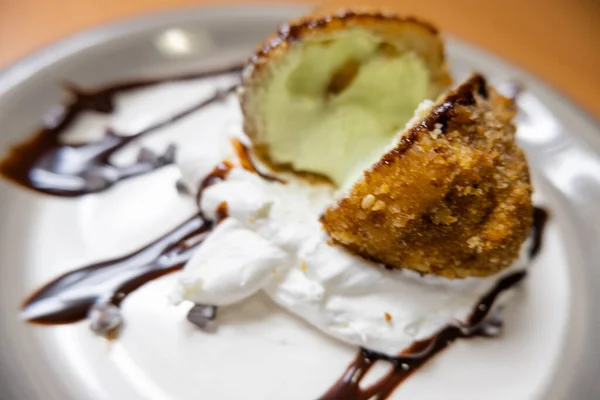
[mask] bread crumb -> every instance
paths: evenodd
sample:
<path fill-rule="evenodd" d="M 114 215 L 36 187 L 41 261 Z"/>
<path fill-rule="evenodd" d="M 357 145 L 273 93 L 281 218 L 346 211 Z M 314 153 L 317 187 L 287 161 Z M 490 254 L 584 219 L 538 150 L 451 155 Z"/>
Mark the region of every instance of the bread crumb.
<path fill-rule="evenodd" d="M 482 252 L 483 248 L 483 244 L 481 238 L 478 236 L 474 236 L 467 240 L 467 244 L 470 248 L 475 249 L 478 253 Z"/>
<path fill-rule="evenodd" d="M 378 211 L 383 210 L 386 208 L 386 204 L 382 201 L 381 200 L 377 200 L 373 206 L 372 209 L 374 211 Z"/>
<path fill-rule="evenodd" d="M 388 322 L 388 323 L 392 321 L 392 316 L 387 312 L 385 312 L 384 315 L 386 322 Z"/>
<path fill-rule="evenodd" d="M 437 225 L 448 225 L 456 222 L 457 218 L 453 216 L 451 210 L 446 206 L 442 204 L 435 209 L 432 214 L 431 217 L 432 222 Z"/>
<path fill-rule="evenodd" d="M 300 267 L 300 269 L 304 272 L 308 271 L 307 270 L 307 266 L 305 261 L 302 261 Z"/>
<path fill-rule="evenodd" d="M 367 194 L 369 195 L 364 196 L 361 202 L 361 208 L 364 209 L 370 209 L 373 205 L 375 202 L 375 196 L 371 194 Z"/>
<path fill-rule="evenodd" d="M 431 137 L 435 139 L 436 139 L 442 134 L 442 130 L 443 126 L 441 123 L 437 123 L 434 125 L 434 129 L 430 132 Z"/>

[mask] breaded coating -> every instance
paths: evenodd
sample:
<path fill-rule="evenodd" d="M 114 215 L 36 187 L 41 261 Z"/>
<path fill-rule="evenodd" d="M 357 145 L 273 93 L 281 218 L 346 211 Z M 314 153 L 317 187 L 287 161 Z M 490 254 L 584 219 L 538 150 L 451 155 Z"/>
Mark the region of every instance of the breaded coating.
<path fill-rule="evenodd" d="M 529 171 L 525 156 L 515 141 L 515 127 L 511 121 L 516 111 L 513 102 L 497 93 L 481 75 L 474 75 L 457 88 L 442 96 L 422 119 L 406 130 L 396 146 L 371 167 L 343 198 L 326 210 L 321 219 L 325 229 L 335 242 L 362 256 L 395 268 L 409 268 L 425 274 L 433 274 L 451 278 L 480 277 L 491 275 L 511 265 L 519 255 L 519 251 L 531 228 L 533 212 Z"/>
<path fill-rule="evenodd" d="M 431 89 L 430 98 L 435 98 L 451 84 L 444 53 L 444 45 L 435 27 L 413 18 L 402 18 L 393 14 L 345 11 L 334 15 L 318 16 L 307 16 L 285 24 L 262 44 L 256 50 L 243 72 L 242 84 L 239 97 L 244 119 L 244 131 L 253 141 L 255 153 L 265 162 L 276 169 L 282 168 L 289 169 L 290 165 L 280 164 L 269 150 L 269 144 L 265 138 L 266 125 L 264 119 L 265 89 L 274 75 L 278 73 L 278 66 L 283 62 L 295 43 L 314 37 L 326 35 L 353 28 L 365 29 L 384 39 L 385 46 L 379 50 L 393 54 L 412 52 L 424 62 L 429 74 Z M 337 73 L 323 90 L 323 95 L 342 91 L 353 78 L 360 65 L 350 63 Z"/>

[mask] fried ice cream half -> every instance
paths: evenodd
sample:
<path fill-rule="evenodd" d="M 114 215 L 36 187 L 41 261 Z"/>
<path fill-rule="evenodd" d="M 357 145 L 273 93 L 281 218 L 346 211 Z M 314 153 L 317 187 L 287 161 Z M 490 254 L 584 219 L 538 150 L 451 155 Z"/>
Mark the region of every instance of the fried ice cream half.
<path fill-rule="evenodd" d="M 532 191 L 526 158 L 515 142 L 515 127 L 511 121 L 516 112 L 513 102 L 497 93 L 481 75 L 473 75 L 457 88 L 440 97 L 431 107 L 421 108 L 415 118 L 383 157 L 366 170 L 345 196 L 327 209 L 322 216 L 323 227 L 335 241 L 357 254 L 395 268 L 409 268 L 425 274 L 433 274 L 451 278 L 480 277 L 492 275 L 509 266 L 515 261 L 531 228 L 533 208 L 531 199 Z"/>
<path fill-rule="evenodd" d="M 244 130 L 253 141 L 255 153 L 273 167 L 288 169 L 324 177 L 340 187 L 347 187 L 356 181 L 364 170 L 376 161 L 396 134 L 412 116 L 415 109 L 424 99 L 434 99 L 450 85 L 451 81 L 446 68 L 443 44 L 435 28 L 423 22 L 390 15 L 346 12 L 341 14 L 322 17 L 307 17 L 283 26 L 259 48 L 244 70 L 240 97 L 244 120 Z"/>

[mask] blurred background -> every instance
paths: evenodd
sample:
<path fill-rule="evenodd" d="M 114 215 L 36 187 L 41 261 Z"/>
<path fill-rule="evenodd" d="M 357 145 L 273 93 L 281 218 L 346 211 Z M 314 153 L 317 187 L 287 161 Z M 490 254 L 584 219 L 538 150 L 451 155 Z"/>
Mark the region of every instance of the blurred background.
<path fill-rule="evenodd" d="M 374 0 L 288 1 L 240 0 L 102 0 L 91 1 L 72 0 L 0 0 L 0 69 L 42 46 L 83 29 L 139 14 L 187 6 L 260 3 L 308 3 L 322 9 L 337 9 L 350 6 L 380 7 L 406 15 L 415 15 L 434 23 L 445 32 L 462 38 L 487 49 L 532 72 L 561 90 L 599 120 L 600 117 L 600 0 Z"/>

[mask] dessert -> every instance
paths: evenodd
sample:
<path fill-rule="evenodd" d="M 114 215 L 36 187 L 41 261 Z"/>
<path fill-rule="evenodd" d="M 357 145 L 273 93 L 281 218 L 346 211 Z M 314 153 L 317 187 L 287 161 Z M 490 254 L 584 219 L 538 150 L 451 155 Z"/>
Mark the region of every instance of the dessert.
<path fill-rule="evenodd" d="M 520 152 L 514 146 L 513 129 L 508 120 L 492 124 L 494 128 L 505 135 L 498 135 L 516 155 L 516 160 L 524 169 L 507 190 L 522 187 L 523 212 L 522 230 L 512 229 L 509 237 L 517 243 L 516 250 L 499 247 L 508 253 L 509 263 L 490 276 L 460 276 L 466 279 L 451 279 L 457 275 L 431 274 L 424 276 L 408 266 L 399 271 L 389 270 L 372 259 L 353 254 L 332 240 L 330 226 L 336 219 L 328 220 L 328 214 L 343 209 L 348 198 L 337 199 L 337 187 L 329 183 L 306 178 L 293 172 L 279 173 L 284 182 L 265 179 L 247 167 L 236 146 L 231 147 L 225 179 L 207 187 L 200 180 L 210 172 L 182 175 L 189 188 L 200 188 L 196 194 L 203 215 L 211 221 L 221 220 L 220 210 L 226 205 L 228 217 L 218 224 L 183 269 L 173 296 L 175 302 L 190 301 L 196 304 L 231 305 L 263 291 L 276 303 L 330 335 L 346 342 L 390 355 L 398 354 L 417 340 L 429 338 L 454 321 L 467 321 L 474 305 L 502 279 L 520 271 L 527 263 L 526 247 L 521 246 L 530 227 L 531 216 L 530 189 L 526 166 Z M 452 171 L 466 183 L 466 177 L 457 164 L 444 164 L 456 153 L 428 151 L 424 141 L 417 143 L 430 158 L 433 165 L 442 164 L 441 172 Z M 492 175 L 500 170 L 496 166 L 474 159 L 482 168 L 472 172 L 481 191 L 496 187 Z M 443 98 L 444 102 L 459 93 L 474 101 L 473 93 L 488 89 L 482 77 L 475 76 Z M 465 196 L 461 207 L 477 222 L 482 216 L 473 212 L 478 207 L 492 217 L 495 207 L 481 207 L 478 196 Z M 384 224 L 372 227 L 362 219 L 359 210 L 350 210 L 359 225 L 349 229 L 359 233 L 364 229 L 380 230 L 383 237 L 389 234 Z M 455 247 L 463 237 L 463 222 L 450 225 L 449 239 L 445 239 L 440 228 L 440 239 Z M 394 175 L 380 178 L 393 196 L 402 194 L 393 181 L 406 182 Z M 429 206 L 422 188 L 410 188 L 414 204 Z M 421 174 L 415 178 L 430 186 L 429 176 L 436 170 L 417 167 Z M 419 110 L 413 124 L 419 126 L 431 116 L 420 116 L 431 112 Z M 451 174 L 446 187 L 434 187 L 444 198 L 455 177 Z M 461 148 L 462 164 L 467 165 L 472 147 Z M 457 112 L 456 120 L 466 127 L 472 120 Z M 470 134 L 469 139 L 478 140 L 484 149 L 492 142 Z M 498 150 L 488 151 L 480 150 L 481 158 L 489 159 L 489 153 L 497 154 Z M 468 104 L 484 115 L 488 111 L 481 105 Z M 404 169 L 411 178 L 416 176 L 407 165 Z M 364 195 L 359 198 L 359 206 L 363 212 Z M 448 127 L 456 126 L 455 119 L 449 118 Z M 433 253 L 439 244 L 429 243 Z M 456 101 L 452 111 L 461 111 Z M 437 138 L 440 143 L 447 146 L 448 141 Z M 321 214 L 325 217 L 323 226 L 319 221 Z M 219 164 L 213 171 L 224 171 Z M 509 107 L 507 99 L 497 97 Z M 494 193 L 485 192 L 487 200 Z M 377 205 L 374 199 L 369 211 Z M 513 114 L 506 109 L 508 119 Z M 183 165 L 184 171 L 193 169 Z"/>
<path fill-rule="evenodd" d="M 244 118 L 244 131 L 252 139 L 256 153 L 278 167 L 287 166 L 296 170 L 322 174 L 339 186 L 345 186 L 344 180 L 356 176 L 377 159 L 383 149 L 412 116 L 418 104 L 425 99 L 436 98 L 451 82 L 445 63 L 442 41 L 434 27 L 414 19 L 403 19 L 392 15 L 348 13 L 321 18 L 309 17 L 286 25 L 265 42 L 251 59 L 243 74 L 241 102 Z"/>
<path fill-rule="evenodd" d="M 515 113 L 512 101 L 500 95 L 479 75 L 474 75 L 455 89 L 443 95 L 402 132 L 386 154 L 363 174 L 346 195 L 325 211 L 322 218 L 325 229 L 336 241 L 363 256 L 396 268 L 410 268 L 420 272 L 455 278 L 492 275 L 511 265 L 518 256 L 521 245 L 529 233 L 533 216 L 528 167 L 524 155 L 515 142 L 515 128 L 511 121 Z"/>
<path fill-rule="evenodd" d="M 89 319 L 94 332 L 115 339 L 123 321 L 119 307 L 126 297 L 148 281 L 179 270 L 171 300 L 190 306 L 187 320 L 203 330 L 213 331 L 219 323 L 218 307 L 226 307 L 262 292 L 282 308 L 338 341 L 359 347 L 357 358 L 322 399 L 385 398 L 408 376 L 455 339 L 497 335 L 501 323 L 497 312 L 515 286 L 526 276 L 526 265 L 539 249 L 545 213 L 538 209 L 532 218 L 527 162 L 514 143 L 513 103 L 498 94 L 477 74 L 433 104 L 426 101 L 409 124 L 408 135 L 399 133 L 421 100 L 436 98 L 449 84 L 440 38 L 427 24 L 390 16 L 349 13 L 288 24 L 253 57 L 242 74 L 241 101 L 245 129 L 221 129 L 204 138 L 206 146 L 178 147 L 167 147 L 163 155 L 143 148 L 131 165 L 114 162 L 116 153 L 148 134 L 220 105 L 233 103 L 239 67 L 197 74 L 197 78 L 229 76 L 228 83 L 219 82 L 206 96 L 127 134 L 113 125 L 102 139 L 73 145 L 63 141 L 62 134 L 87 110 L 110 115 L 118 106 L 117 95 L 166 82 L 194 80 L 192 76 L 126 83 L 96 90 L 75 90 L 73 100 L 58 119 L 28 142 L 18 146 L 0 165 L 0 171 L 12 181 L 50 196 L 74 197 L 103 192 L 132 178 L 177 163 L 182 175 L 177 187 L 183 197 L 196 206 L 196 213 L 156 240 L 131 253 L 84 267 L 58 277 L 24 301 L 22 317 L 36 323 L 63 324 Z M 362 386 L 364 374 L 379 360 L 390 363 L 393 369 L 368 388 Z M 408 203 L 417 209 L 410 218 L 393 212 L 382 222 L 365 214 L 391 211 Z M 429 155 L 396 152 L 413 135 L 413 143 Z M 424 192 L 417 183 L 438 176 L 443 185 Z M 407 247 L 399 250 L 388 243 L 405 234 L 394 223 L 406 230 Z M 395 185 L 396 181 L 419 191 L 407 200 Z M 499 215 L 514 199 L 514 206 L 506 216 L 485 223 L 483 216 Z M 318 66 L 325 67 L 317 85 L 312 86 L 311 76 Z M 331 46 L 331 60 L 312 47 Z M 466 239 L 467 246 L 447 251 L 453 241 Z M 535 222 L 531 245 L 524 242 L 533 218 Z M 398 170 L 382 172 L 380 157 Z M 427 234 L 425 242 L 414 238 L 418 228 Z M 372 102 L 383 96 L 391 102 L 372 107 Z M 355 46 L 367 51 L 356 61 Z M 285 87 L 283 92 L 268 87 L 278 82 Z M 289 69 L 289 65 L 300 65 L 297 77 Z M 497 236 L 488 234 L 502 224 Z M 436 249 L 436 254 L 427 254 L 425 248 Z M 416 162 L 433 168 L 415 168 Z M 381 91 L 374 97 L 369 87 Z M 463 215 L 473 210 L 473 220 Z M 429 192 L 434 201 L 425 201 Z"/>

